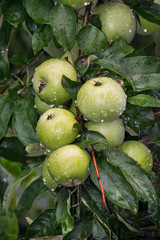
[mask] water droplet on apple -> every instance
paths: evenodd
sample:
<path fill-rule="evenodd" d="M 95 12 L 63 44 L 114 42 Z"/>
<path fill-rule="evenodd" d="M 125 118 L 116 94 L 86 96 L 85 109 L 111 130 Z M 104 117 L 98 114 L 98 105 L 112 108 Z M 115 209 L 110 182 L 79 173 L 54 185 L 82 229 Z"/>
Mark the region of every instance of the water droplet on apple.
<path fill-rule="evenodd" d="M 145 34 L 148 30 L 146 29 L 144 29 Z"/>
<path fill-rule="evenodd" d="M 132 31 L 130 28 L 129 32 L 131 33 Z"/>
<path fill-rule="evenodd" d="M 99 121 L 103 123 L 104 121 L 104 119 L 102 119 Z"/>
<path fill-rule="evenodd" d="M 37 108 L 35 104 L 34 107 L 35 108 Z"/>

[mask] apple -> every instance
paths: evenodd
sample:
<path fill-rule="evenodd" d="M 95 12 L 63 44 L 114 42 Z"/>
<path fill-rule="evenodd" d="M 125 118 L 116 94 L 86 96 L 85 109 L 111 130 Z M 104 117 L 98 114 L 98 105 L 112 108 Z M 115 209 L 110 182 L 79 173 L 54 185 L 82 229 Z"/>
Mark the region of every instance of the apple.
<path fill-rule="evenodd" d="M 139 18 L 139 22 L 140 26 L 137 31 L 140 35 L 148 35 L 153 33 L 158 32 L 160 31 L 160 25 L 156 24 L 145 19 L 139 15 L 138 18 Z M 160 0 L 155 0 L 154 3 L 160 4 Z"/>
<path fill-rule="evenodd" d="M 48 170 L 48 159 L 47 156 L 43 163 L 42 174 L 43 179 L 44 183 L 45 184 L 52 190 L 56 189 L 57 185 L 57 184 L 52 178 L 50 175 L 49 171 Z"/>
<path fill-rule="evenodd" d="M 34 102 L 35 100 L 35 107 L 40 115 L 44 113 L 44 112 L 53 107 L 53 106 L 46 103 L 39 98 L 38 95 L 35 95 Z"/>
<path fill-rule="evenodd" d="M 70 143 L 74 141 L 78 133 L 78 131 L 74 126 L 77 122 L 74 115 L 69 111 L 64 109 L 58 108 L 48 109 L 45 113 L 42 114 L 37 123 L 36 131 L 37 133 L 38 138 L 44 146 L 48 149 L 52 150 L 62 146 Z"/>
<path fill-rule="evenodd" d="M 68 62 L 64 60 L 60 59 L 51 59 L 44 62 L 38 67 L 37 68 L 34 74 L 33 81 L 33 87 L 35 91 L 35 92 L 39 97 L 40 99 L 48 104 L 55 104 L 56 106 L 65 103 L 72 98 L 70 96 L 67 92 L 63 87 L 61 83 L 62 77 L 64 75 L 74 81 L 77 81 L 77 77 L 76 72 L 72 65 Z"/>
<path fill-rule="evenodd" d="M 145 172 L 150 172 L 152 168 L 153 164 L 153 161 L 152 156 L 149 149 L 142 143 L 141 142 L 130 140 L 132 141 L 127 141 L 123 142 L 123 144 L 118 148 L 123 152 L 127 154 L 127 155 L 138 163 Z"/>
<path fill-rule="evenodd" d="M 90 157 L 88 153 L 83 149 L 77 146 L 72 144 L 73 145 L 67 145 L 60 148 L 54 151 L 49 155 L 48 164 L 48 168 L 50 175 L 54 178 L 57 183 L 63 185 L 63 186 L 72 187 L 80 184 L 84 182 L 87 178 L 89 174 L 89 167 Z"/>
<path fill-rule="evenodd" d="M 113 41 L 119 39 L 123 39 L 127 41 L 129 43 L 131 42 L 135 34 L 136 30 L 136 20 L 131 9 L 126 5 L 122 3 L 118 2 L 110 2 L 97 6 L 94 10 L 95 13 L 99 14 L 100 19 L 102 24 L 102 30 L 105 34 L 108 42 L 109 44 Z"/>
<path fill-rule="evenodd" d="M 100 78 L 95 78 L 88 81 L 81 87 L 77 95 L 77 101 L 78 107 L 85 119 L 96 122 L 100 121 L 102 122 L 107 121 L 111 121 L 116 119 L 122 114 L 125 109 L 126 105 L 126 95 L 120 84 L 113 80 L 113 79 L 106 77 L 98 77 Z"/>
<path fill-rule="evenodd" d="M 96 122 L 88 121 L 85 125 L 85 126 L 88 130 L 95 131 L 96 131 L 100 133 L 105 137 L 107 141 L 107 145 L 103 144 L 97 144 L 94 146 L 95 150 L 99 151 L 106 148 L 111 148 L 120 146 L 123 143 L 124 139 L 125 129 L 123 124 L 121 120 L 121 119 L 118 118 L 118 119 L 108 122 L 107 121 L 103 122 Z"/>
<path fill-rule="evenodd" d="M 74 8 L 75 9 L 80 9 L 85 7 L 91 3 L 91 0 L 58 0 L 59 3 L 62 3 L 70 6 Z M 95 6 L 97 2 L 97 0 L 93 0 L 93 5 Z"/>

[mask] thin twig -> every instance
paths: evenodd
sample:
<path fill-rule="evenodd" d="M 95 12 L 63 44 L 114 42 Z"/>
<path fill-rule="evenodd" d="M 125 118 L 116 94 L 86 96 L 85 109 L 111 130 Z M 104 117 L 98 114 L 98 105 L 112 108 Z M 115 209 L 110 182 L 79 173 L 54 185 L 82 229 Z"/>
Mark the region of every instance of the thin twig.
<path fill-rule="evenodd" d="M 109 214 L 109 210 L 106 203 L 105 195 L 104 190 L 101 179 L 100 178 L 100 177 L 98 169 L 96 160 L 93 148 L 92 147 L 91 151 L 94 164 L 95 170 L 97 175 L 97 179 L 98 179 L 102 195 L 102 198 L 105 209 L 108 214 Z"/>
<path fill-rule="evenodd" d="M 44 50 L 40 50 L 42 51 L 38 52 L 34 59 L 25 67 L 20 71 L 17 75 L 18 78 L 22 79 L 27 72 L 28 70 L 29 69 L 35 65 L 44 55 Z"/>

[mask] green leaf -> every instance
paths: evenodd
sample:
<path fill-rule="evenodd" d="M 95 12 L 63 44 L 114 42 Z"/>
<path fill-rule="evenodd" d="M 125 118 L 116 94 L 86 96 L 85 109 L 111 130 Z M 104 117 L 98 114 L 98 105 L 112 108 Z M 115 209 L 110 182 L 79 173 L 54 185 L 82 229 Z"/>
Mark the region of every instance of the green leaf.
<path fill-rule="evenodd" d="M 133 53 L 132 56 L 155 56 L 155 47 L 157 45 L 153 42 L 149 43 L 149 44 L 144 46 Z"/>
<path fill-rule="evenodd" d="M 129 209 L 135 212 L 137 212 L 138 208 L 138 201 L 137 197 L 133 188 L 130 184 L 126 179 L 123 174 L 119 169 L 107 162 L 106 156 L 102 155 L 101 156 L 96 158 L 99 172 L 101 180 L 104 190 L 106 196 L 115 204 L 123 208 Z M 92 180 L 97 187 L 100 188 L 93 162 L 91 162 L 90 171 L 90 175 Z"/>
<path fill-rule="evenodd" d="M 0 37 L 1 35 L 0 42 L 0 55 L 3 56 L 4 56 L 6 50 L 8 45 L 9 40 L 12 27 L 12 26 L 5 21 L 4 20 L 2 27 L 0 29 Z"/>
<path fill-rule="evenodd" d="M 136 89 L 137 92 L 144 91 L 152 89 L 160 89 L 160 73 L 151 73 L 149 74 L 136 74 L 132 76 L 134 85 Z M 160 70 L 156 71 L 158 72 Z"/>
<path fill-rule="evenodd" d="M 15 192 L 20 185 L 23 180 L 34 171 L 35 171 L 35 168 L 36 170 L 38 166 L 39 168 L 39 164 L 34 164 L 36 165 L 30 165 L 28 168 L 24 169 L 20 176 L 16 179 L 9 185 L 5 193 L 3 200 L 3 208 L 4 208 L 7 213 L 8 211 L 8 209 L 10 205 L 10 203 Z"/>
<path fill-rule="evenodd" d="M 69 51 L 74 47 L 76 40 L 76 24 L 77 18 L 75 13 L 73 9 L 67 5 L 59 4 L 61 5 L 54 6 L 51 12 L 50 17 L 50 23 L 52 27 L 52 29 L 58 43 L 64 47 L 64 49 Z"/>
<path fill-rule="evenodd" d="M 22 163 L 26 161 L 25 154 L 26 156 L 26 152 L 24 147 L 20 141 L 15 137 L 4 137 L 0 144 L 0 156 L 14 162 L 18 162 Z"/>
<path fill-rule="evenodd" d="M 114 41 L 105 51 L 98 53 L 95 54 L 101 59 L 106 59 L 107 57 L 109 61 L 109 59 L 114 60 L 121 60 L 126 56 L 129 54 L 131 54 L 134 50 L 134 48 L 128 44 L 127 43 L 126 41 L 122 40 L 116 40 L 118 41 Z"/>
<path fill-rule="evenodd" d="M 2 172 L 2 169 L 0 164 L 0 187 L 1 185 L 0 190 L 0 203 L 2 201 L 4 194 L 8 186 L 8 183 L 6 175 Z"/>
<path fill-rule="evenodd" d="M 18 224 L 18 220 L 15 213 L 13 211 L 9 211 L 7 215 L 2 211 L 2 208 L 0 211 L 0 220 L 1 218 L 0 225 L 0 239 L 3 240 L 16 240 L 18 237 L 18 233 L 19 229 Z"/>
<path fill-rule="evenodd" d="M 137 96 L 130 97 L 127 99 L 129 103 L 132 103 L 130 104 L 146 107 L 160 107 L 160 100 L 157 99 L 148 95 L 142 94 L 138 94 L 140 95 L 135 95 Z"/>
<path fill-rule="evenodd" d="M 98 218 L 99 218 L 106 224 L 108 224 L 108 216 L 106 214 L 104 206 L 102 199 L 102 194 L 98 191 L 94 185 L 91 185 L 86 183 L 82 189 L 82 194 L 81 192 L 82 200 L 83 204 L 87 206 L 94 214 Z"/>
<path fill-rule="evenodd" d="M 95 240 L 110 240 L 111 238 L 109 231 L 107 231 L 101 223 L 95 218 L 93 218 L 92 225 L 92 233 Z"/>
<path fill-rule="evenodd" d="M 74 227 L 74 221 L 69 211 L 70 211 L 70 199 L 69 194 L 67 190 L 67 188 L 63 188 L 58 195 L 58 201 L 57 199 L 58 204 L 56 210 L 56 218 L 58 223 L 61 223 L 61 227 L 63 235 L 64 236 L 65 236 L 70 232 L 71 232 Z"/>
<path fill-rule="evenodd" d="M 36 30 L 33 35 L 32 38 L 32 46 L 34 53 L 35 54 L 43 48 L 48 42 L 51 38 L 53 34 L 52 35 L 52 30 L 50 26 L 48 25 L 40 25 Z"/>
<path fill-rule="evenodd" d="M 28 14 L 25 18 L 25 20 L 26 26 L 30 33 L 33 35 L 34 33 L 40 25 L 41 24 L 39 24 L 32 19 Z"/>
<path fill-rule="evenodd" d="M 3 95 L 5 96 L 0 96 L 0 117 L 1 115 L 0 124 L 0 140 L 3 137 L 7 128 L 9 120 L 13 112 L 13 103 L 11 99 L 7 96 Z"/>
<path fill-rule="evenodd" d="M 141 169 L 139 165 L 137 165 L 135 161 L 128 157 L 128 155 L 120 151 L 116 150 L 108 150 L 110 149 L 102 151 L 104 152 L 102 153 L 105 154 L 109 162 L 120 169 L 123 173 L 125 176 L 127 180 L 132 186 L 138 195 L 144 199 L 154 204 L 156 199 L 156 194 L 155 190 L 145 172 Z"/>
<path fill-rule="evenodd" d="M 64 240 L 72 240 L 70 239 L 77 240 L 86 238 L 91 234 L 92 228 L 92 224 L 91 220 L 90 220 L 86 218 L 84 219 L 83 218 L 79 219 L 79 220 L 75 222 L 75 226 L 72 232 L 65 236 Z"/>
<path fill-rule="evenodd" d="M 21 173 L 21 164 L 19 163 L 10 161 L 4 158 L 2 158 L 0 159 L 0 163 L 7 171 L 7 172 L 11 173 L 14 177 L 18 177 Z"/>
<path fill-rule="evenodd" d="M 75 67 L 77 72 L 78 77 L 82 77 L 87 71 L 91 62 L 97 58 L 95 55 L 88 55 L 90 56 L 84 55 L 86 56 L 82 56 L 76 59 L 75 63 Z"/>
<path fill-rule="evenodd" d="M 45 186 L 41 177 L 31 183 L 24 191 L 18 203 L 17 210 L 18 213 L 23 213 L 28 211 L 32 207 L 34 200 L 45 192 L 47 191 L 47 187 Z"/>
<path fill-rule="evenodd" d="M 46 1 L 40 0 L 23 0 L 23 3 L 29 16 L 35 21 L 42 24 L 49 24 L 49 18 L 50 12 L 53 6 L 52 0 L 44 0 Z"/>
<path fill-rule="evenodd" d="M 136 12 L 136 13 L 140 15 L 145 19 L 149 21 L 160 25 L 160 8 L 159 4 L 154 3 L 150 6 L 144 2 L 145 3 L 138 6 L 135 6 L 134 9 Z"/>
<path fill-rule="evenodd" d="M 74 142 L 74 144 L 80 147 L 84 147 L 89 145 L 97 143 L 97 144 L 104 143 L 102 144 L 107 144 L 107 141 L 105 137 L 99 133 L 95 131 L 90 131 L 86 133 L 85 133 Z"/>
<path fill-rule="evenodd" d="M 76 99 L 77 95 L 78 92 L 82 85 L 82 84 L 81 82 L 73 81 L 68 78 L 64 75 L 63 76 L 61 81 L 62 85 L 70 95 L 73 99 Z"/>
<path fill-rule="evenodd" d="M 28 227 L 27 232 L 25 238 L 27 240 L 32 239 L 30 238 L 35 238 L 49 236 L 54 232 L 58 225 L 56 218 L 55 209 L 47 209 L 39 215 L 35 221 Z"/>
<path fill-rule="evenodd" d="M 0 83 L 2 80 L 6 80 L 9 75 L 10 69 L 8 63 L 8 61 L 7 63 L 3 56 L 0 56 Z"/>
<path fill-rule="evenodd" d="M 102 66 L 118 74 L 126 79 L 131 85 L 134 88 L 138 91 L 143 90 L 154 89 L 159 88 L 159 78 L 158 81 L 155 86 L 154 83 L 156 82 L 154 78 L 152 80 L 151 76 L 154 76 L 155 73 L 158 73 L 155 75 L 157 78 L 157 75 L 160 71 L 160 62 L 158 57 L 146 56 L 138 56 L 134 57 L 126 58 L 120 61 L 120 60 L 116 58 L 116 55 L 112 55 L 98 60 L 97 62 Z"/>
<path fill-rule="evenodd" d="M 23 20 L 24 14 L 24 8 L 21 0 L 2 0 L 1 5 L 1 9 L 4 16 L 7 21 L 11 24 L 18 24 Z"/>
<path fill-rule="evenodd" d="M 79 32 L 77 36 L 77 42 L 79 47 L 85 54 L 90 53 L 102 51 L 107 47 L 107 43 L 106 36 L 105 37 L 104 33 L 94 26 L 90 25 L 86 25 L 88 26 L 84 26 Z"/>
<path fill-rule="evenodd" d="M 26 97 L 24 98 L 19 100 L 15 107 L 14 114 L 12 120 L 12 125 L 14 132 L 15 132 L 17 137 L 21 142 L 24 146 L 26 146 L 30 144 L 38 141 L 37 138 L 35 131 L 35 129 L 37 121 L 37 113 L 35 108 L 34 107 L 34 103 L 32 99 Z"/>

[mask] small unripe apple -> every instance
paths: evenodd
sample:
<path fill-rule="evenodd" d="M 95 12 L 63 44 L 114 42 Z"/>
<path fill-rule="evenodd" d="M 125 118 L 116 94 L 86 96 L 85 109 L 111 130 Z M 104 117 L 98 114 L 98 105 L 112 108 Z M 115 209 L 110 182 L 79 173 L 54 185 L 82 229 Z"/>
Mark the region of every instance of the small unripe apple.
<path fill-rule="evenodd" d="M 44 113 L 46 111 L 52 108 L 52 105 L 50 105 L 41 100 L 36 94 L 34 99 L 35 103 L 35 107 L 37 110 L 37 111 L 40 115 Z"/>
<path fill-rule="evenodd" d="M 54 190 L 57 186 L 57 183 L 54 181 L 50 175 L 49 171 L 48 170 L 48 158 L 46 158 L 43 163 L 42 174 L 43 180 L 45 185 L 46 184 L 50 189 Z"/>
<path fill-rule="evenodd" d="M 90 157 L 88 153 L 83 149 L 75 145 L 66 145 L 52 152 L 49 156 L 48 163 L 48 167 L 50 175 L 54 178 L 57 183 L 63 185 L 63 186 L 72 187 L 80 184 L 84 182 L 88 176 L 89 174 L 89 165 Z"/>
<path fill-rule="evenodd" d="M 119 39 L 123 39 L 127 41 L 129 43 L 131 42 L 135 34 L 136 30 L 136 20 L 130 8 L 126 5 L 122 3 L 118 2 L 110 2 L 97 6 L 94 10 L 94 12 L 99 14 L 100 19 L 102 24 L 102 30 L 105 34 L 107 38 L 107 40 L 109 44 L 113 41 Z"/>
<path fill-rule="evenodd" d="M 86 119 L 97 122 L 100 121 L 102 122 L 107 121 L 111 121 L 116 119 L 122 114 L 125 109 L 126 105 L 126 95 L 124 91 L 121 86 L 117 82 L 110 78 L 105 77 L 101 77 L 99 78 L 95 78 L 88 81 L 81 87 L 78 93 L 77 98 L 78 107 L 80 111 Z"/>
<path fill-rule="evenodd" d="M 138 163 L 145 172 L 147 172 L 151 171 L 153 165 L 153 161 L 152 156 L 149 149 L 142 143 L 137 141 L 126 141 L 118 148 L 123 152 L 127 154 L 127 155 Z"/>
<path fill-rule="evenodd" d="M 157 24 L 149 21 L 145 19 L 139 15 L 138 18 L 139 18 L 140 28 L 138 28 L 137 32 L 141 35 L 147 35 L 160 31 L 160 25 Z M 155 0 L 154 3 L 160 4 L 160 0 Z"/>
<path fill-rule="evenodd" d="M 36 70 L 34 74 L 33 81 L 33 87 L 36 93 L 40 98 L 40 99 L 48 104 L 55 104 L 56 106 L 65 103 L 72 98 L 70 96 L 67 92 L 63 87 L 61 83 L 62 77 L 64 75 L 74 81 L 77 81 L 77 77 L 76 72 L 72 65 L 68 62 L 64 60 L 60 59 L 51 59 L 42 63 Z"/>
<path fill-rule="evenodd" d="M 85 7 L 90 4 L 91 0 L 58 0 L 59 4 L 60 3 L 66 4 L 74 8 L 75 9 L 80 9 Z M 93 4 L 95 1 L 96 0 L 93 0 Z M 97 3 L 97 0 L 96 1 Z"/>
<path fill-rule="evenodd" d="M 74 126 L 77 122 L 74 115 L 69 111 L 64 109 L 58 108 L 48 109 L 45 113 L 42 114 L 37 123 L 36 131 L 37 133 L 38 138 L 44 146 L 48 149 L 52 150 L 67 144 L 72 143 L 75 139 L 78 133 L 78 131 Z"/>
<path fill-rule="evenodd" d="M 122 119 L 118 119 L 108 122 L 107 121 L 103 122 L 96 122 L 88 121 L 85 125 L 85 126 L 88 130 L 95 131 L 99 132 L 100 133 L 105 137 L 107 141 L 107 145 L 103 144 L 97 144 L 95 145 L 95 149 L 99 151 L 106 148 L 111 148 L 120 146 L 124 140 L 124 136 L 125 132 L 124 126 L 121 120 Z"/>

